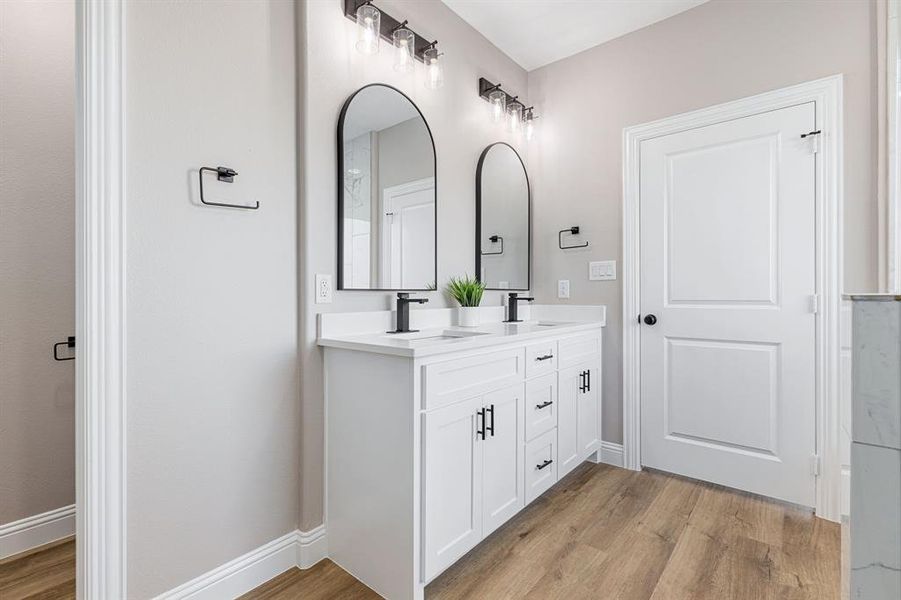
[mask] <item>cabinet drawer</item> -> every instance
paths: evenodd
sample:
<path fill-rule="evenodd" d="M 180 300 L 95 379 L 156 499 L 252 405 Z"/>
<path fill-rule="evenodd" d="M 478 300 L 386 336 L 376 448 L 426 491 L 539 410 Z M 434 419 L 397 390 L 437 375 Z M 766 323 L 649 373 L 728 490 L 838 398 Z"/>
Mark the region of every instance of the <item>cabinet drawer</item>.
<path fill-rule="evenodd" d="M 559 359 L 559 368 L 564 368 L 569 367 L 590 359 L 599 358 L 601 351 L 601 337 L 597 332 L 592 334 L 584 335 L 560 340 L 558 349 Z"/>
<path fill-rule="evenodd" d="M 552 340 L 545 342 L 531 345 L 526 347 L 526 377 L 530 378 L 554 372 L 557 367 L 557 344 L 556 340 Z"/>
<path fill-rule="evenodd" d="M 525 500 L 528 504 L 552 486 L 557 480 L 557 465 L 556 430 L 551 430 L 526 444 L 525 461 Z"/>
<path fill-rule="evenodd" d="M 485 392 L 515 384 L 523 380 L 524 376 L 525 351 L 522 347 L 508 350 L 472 356 L 430 364 L 423 367 L 422 376 L 423 403 L 425 409 L 433 409 L 461 400 L 479 395 Z"/>
<path fill-rule="evenodd" d="M 558 395 L 556 374 L 553 373 L 528 381 L 526 385 L 525 430 L 525 439 L 529 441 L 557 426 L 558 405 L 557 401 Z"/>

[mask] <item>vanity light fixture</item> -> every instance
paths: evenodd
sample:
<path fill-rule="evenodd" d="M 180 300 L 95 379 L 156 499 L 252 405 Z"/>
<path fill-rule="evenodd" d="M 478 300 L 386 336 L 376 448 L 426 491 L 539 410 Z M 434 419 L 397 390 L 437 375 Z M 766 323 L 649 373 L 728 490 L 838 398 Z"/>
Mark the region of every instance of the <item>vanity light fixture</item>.
<path fill-rule="evenodd" d="M 355 20 L 358 26 L 358 36 L 356 44 L 356 49 L 361 53 L 365 55 L 370 55 L 377 54 L 379 51 L 381 20 L 381 12 L 369 2 L 365 2 L 354 10 Z"/>
<path fill-rule="evenodd" d="M 404 20 L 401 24 L 396 27 L 392 32 L 392 43 L 395 49 L 395 55 L 394 70 L 401 72 L 409 72 L 413 67 L 414 62 L 415 40 L 415 35 L 411 30 L 406 27 L 408 21 Z"/>
<path fill-rule="evenodd" d="M 371 55 L 379 52 L 380 37 L 393 45 L 395 53 L 395 70 L 405 72 L 414 68 L 414 59 L 423 62 L 428 68 L 427 87 L 434 89 L 442 86 L 443 75 L 440 57 L 444 54 L 437 52 L 436 41 L 430 42 L 407 26 L 407 20 L 401 21 L 375 7 L 370 0 L 344 0 L 344 11 L 345 17 L 355 22 L 358 26 L 356 49 L 363 54 Z"/>
<path fill-rule="evenodd" d="M 433 41 L 423 53 L 423 60 L 427 68 L 427 76 L 425 85 L 429 89 L 437 89 L 443 86 L 444 77 L 443 76 L 443 62 L 442 58 L 443 54 L 438 51 L 437 46 L 437 41 Z"/>
<path fill-rule="evenodd" d="M 479 96 L 488 101 L 491 108 L 491 120 L 497 123 L 506 119 L 510 130 L 517 133 L 526 131 L 527 138 L 534 134 L 534 124 L 530 123 L 538 116 L 534 116 L 534 107 L 526 108 L 523 103 L 518 100 L 518 96 L 512 96 L 502 89 L 501 84 L 494 84 L 482 76 L 479 80 Z"/>

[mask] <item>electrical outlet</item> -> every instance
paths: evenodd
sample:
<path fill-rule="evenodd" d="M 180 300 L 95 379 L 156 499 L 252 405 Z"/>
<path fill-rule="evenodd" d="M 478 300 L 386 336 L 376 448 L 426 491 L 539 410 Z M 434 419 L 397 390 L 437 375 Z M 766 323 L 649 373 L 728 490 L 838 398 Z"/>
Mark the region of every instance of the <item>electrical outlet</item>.
<path fill-rule="evenodd" d="M 570 298 L 570 280 L 558 280 L 558 299 L 566 299 Z"/>
<path fill-rule="evenodd" d="M 594 261 L 589 263 L 589 280 L 594 281 L 607 281 L 616 280 L 616 261 Z"/>
<path fill-rule="evenodd" d="M 317 304 L 328 303 L 332 303 L 332 276 L 329 274 L 316 274 L 315 278 L 316 292 L 316 297 L 315 301 Z"/>

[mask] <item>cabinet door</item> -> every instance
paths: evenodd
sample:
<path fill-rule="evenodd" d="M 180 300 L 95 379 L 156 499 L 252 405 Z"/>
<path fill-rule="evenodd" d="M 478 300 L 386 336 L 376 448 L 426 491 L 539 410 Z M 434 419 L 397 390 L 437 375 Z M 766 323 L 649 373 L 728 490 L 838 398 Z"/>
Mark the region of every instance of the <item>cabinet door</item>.
<path fill-rule="evenodd" d="M 524 386 L 520 385 L 488 394 L 483 398 L 483 406 L 486 412 L 486 440 L 482 443 L 483 477 L 482 487 L 483 505 L 482 538 L 488 535 L 520 510 L 524 505 L 523 462 L 524 458 L 523 434 L 524 430 Z"/>
<path fill-rule="evenodd" d="M 485 443 L 477 433 L 484 426 L 480 414 L 482 398 L 475 398 L 426 413 L 423 417 L 424 445 L 425 452 L 423 476 L 424 496 L 423 500 L 424 520 L 424 577 L 427 582 L 477 544 L 482 539 L 482 454 Z"/>
<path fill-rule="evenodd" d="M 579 419 L 580 389 L 582 374 L 585 370 L 585 366 L 577 366 L 561 370 L 558 375 L 557 432 L 558 476 L 561 478 L 582 462 L 579 441 Z"/>
<path fill-rule="evenodd" d="M 601 387 L 600 372 L 596 362 L 584 364 L 585 378 L 577 395 L 578 403 L 578 432 L 579 462 L 585 459 L 601 447 L 601 422 L 600 391 Z"/>

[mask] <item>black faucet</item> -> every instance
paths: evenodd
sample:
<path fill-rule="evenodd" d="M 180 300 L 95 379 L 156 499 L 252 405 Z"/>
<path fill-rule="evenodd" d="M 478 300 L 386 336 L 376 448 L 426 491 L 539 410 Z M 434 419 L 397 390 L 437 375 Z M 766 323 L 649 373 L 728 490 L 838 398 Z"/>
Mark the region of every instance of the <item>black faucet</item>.
<path fill-rule="evenodd" d="M 534 301 L 534 297 L 520 297 L 516 292 L 508 293 L 508 319 L 504 322 L 522 322 L 518 317 L 517 310 L 519 301 L 525 301 L 530 302 Z"/>
<path fill-rule="evenodd" d="M 409 329 L 409 303 L 416 303 L 422 304 L 429 301 L 425 298 L 410 298 L 408 293 L 402 292 L 397 294 L 396 319 L 396 329 L 387 333 L 409 333 L 419 331 Z"/>

